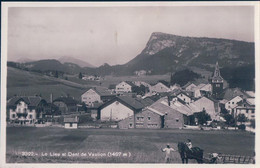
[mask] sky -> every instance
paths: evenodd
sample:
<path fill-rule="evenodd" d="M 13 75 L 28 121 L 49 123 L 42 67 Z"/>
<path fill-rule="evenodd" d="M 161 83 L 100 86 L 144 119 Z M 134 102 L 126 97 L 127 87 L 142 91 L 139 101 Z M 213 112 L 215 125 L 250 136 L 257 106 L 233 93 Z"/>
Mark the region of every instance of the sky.
<path fill-rule="evenodd" d="M 28 58 L 33 60 L 48 59 L 57 59 L 64 56 L 68 56 L 83 60 L 93 65 L 98 66 L 107 63 L 111 65 L 122 64 L 126 63 L 141 53 L 153 32 L 160 32 L 183 36 L 198 37 L 207 37 L 231 39 L 254 42 L 254 7 L 246 6 L 169 6 L 149 6 L 137 7 L 39 7 L 10 7 L 8 11 L 8 61 L 16 61 L 23 58 Z"/>

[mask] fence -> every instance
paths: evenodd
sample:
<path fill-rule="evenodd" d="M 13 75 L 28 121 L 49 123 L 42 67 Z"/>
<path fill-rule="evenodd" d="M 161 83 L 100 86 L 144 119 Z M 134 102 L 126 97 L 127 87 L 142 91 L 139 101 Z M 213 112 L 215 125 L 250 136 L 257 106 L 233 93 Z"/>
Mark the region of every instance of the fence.
<path fill-rule="evenodd" d="M 246 156 L 234 155 L 228 155 L 223 154 L 219 155 L 220 159 L 217 161 L 220 163 L 227 164 L 225 163 L 240 164 L 254 164 L 255 162 L 255 161 L 254 157 L 250 156 Z"/>

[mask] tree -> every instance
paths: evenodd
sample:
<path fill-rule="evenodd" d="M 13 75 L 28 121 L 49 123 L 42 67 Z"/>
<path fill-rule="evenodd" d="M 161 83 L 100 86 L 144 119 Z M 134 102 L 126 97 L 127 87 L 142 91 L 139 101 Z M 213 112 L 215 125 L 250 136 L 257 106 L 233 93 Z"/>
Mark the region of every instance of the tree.
<path fill-rule="evenodd" d="M 132 92 L 137 94 L 138 95 L 142 95 L 143 96 L 149 89 L 150 88 L 143 86 L 145 85 L 142 85 L 138 86 L 133 86 L 132 88 Z"/>
<path fill-rule="evenodd" d="M 83 79 L 81 78 L 83 77 L 81 71 L 79 74 L 79 79 Z"/>
<path fill-rule="evenodd" d="M 220 113 L 224 115 L 228 114 L 229 113 L 227 109 L 226 111 L 226 108 L 221 108 L 221 109 Z"/>
<path fill-rule="evenodd" d="M 210 115 L 205 112 L 207 111 L 204 110 L 201 112 L 194 113 L 195 118 L 197 118 L 198 122 L 198 124 L 202 125 L 208 123 L 206 122 L 211 120 L 211 119 Z"/>
<path fill-rule="evenodd" d="M 234 119 L 233 115 L 229 114 L 225 114 L 227 115 L 224 115 L 224 119 L 227 121 L 225 123 L 229 126 L 234 126 L 235 124 L 235 117 Z"/>
<path fill-rule="evenodd" d="M 247 120 L 246 116 L 243 114 L 239 114 L 237 117 L 237 121 L 241 123 L 242 125 L 242 122 L 246 122 Z"/>

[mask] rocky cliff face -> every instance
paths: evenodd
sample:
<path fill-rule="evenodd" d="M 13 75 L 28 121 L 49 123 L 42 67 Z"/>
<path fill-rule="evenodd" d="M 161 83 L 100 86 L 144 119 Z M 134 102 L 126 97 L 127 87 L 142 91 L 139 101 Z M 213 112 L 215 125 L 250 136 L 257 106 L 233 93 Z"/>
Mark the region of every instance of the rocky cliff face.
<path fill-rule="evenodd" d="M 139 55 L 125 65 L 132 68 L 140 71 L 140 67 L 147 70 L 151 70 L 157 73 L 164 73 L 171 70 L 175 70 L 181 67 L 186 66 L 197 66 L 203 68 L 210 68 L 214 66 L 217 60 L 220 63 L 221 67 L 231 66 L 234 67 L 245 65 L 254 64 L 254 43 L 233 40 L 223 39 L 209 38 L 185 37 L 168 34 L 164 33 L 156 32 L 151 34 L 151 36 L 144 49 Z M 158 66 L 160 67 L 158 70 Z"/>

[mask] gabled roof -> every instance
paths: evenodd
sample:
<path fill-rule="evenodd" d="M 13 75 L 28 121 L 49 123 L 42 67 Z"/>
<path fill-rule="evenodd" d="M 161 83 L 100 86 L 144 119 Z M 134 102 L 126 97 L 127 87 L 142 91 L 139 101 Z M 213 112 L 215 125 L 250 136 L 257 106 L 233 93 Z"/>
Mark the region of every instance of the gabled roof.
<path fill-rule="evenodd" d="M 95 87 L 90 89 L 94 90 L 98 95 L 103 96 L 109 96 L 114 95 L 112 93 L 107 90 L 107 88 L 99 87 Z"/>
<path fill-rule="evenodd" d="M 175 97 L 182 93 L 182 94 L 186 95 L 186 96 L 191 98 L 191 96 L 187 91 L 179 90 L 181 89 L 176 89 L 170 92 L 170 96 L 174 96 Z"/>
<path fill-rule="evenodd" d="M 175 110 L 169 106 L 165 104 L 162 103 L 163 99 L 159 99 L 159 100 L 155 102 L 155 103 L 148 107 L 151 109 L 153 109 L 157 111 L 162 114 L 171 113 L 178 112 L 179 114 L 179 111 Z"/>
<path fill-rule="evenodd" d="M 150 107 L 149 107 L 146 109 L 157 114 L 161 116 L 165 115 L 165 114 L 157 110 Z"/>
<path fill-rule="evenodd" d="M 247 98 L 246 101 L 249 105 L 255 105 L 255 99 L 253 98 Z"/>
<path fill-rule="evenodd" d="M 136 99 L 129 96 L 120 96 L 116 97 L 107 102 L 100 106 L 100 109 L 102 109 L 115 102 L 116 101 L 117 101 L 123 104 L 131 109 L 135 111 L 138 111 L 144 108 L 144 105 L 138 101 Z"/>
<path fill-rule="evenodd" d="M 160 85 L 161 85 L 168 89 L 170 88 L 167 86 L 167 85 L 160 81 L 160 82 L 157 83 L 153 86 Z"/>
<path fill-rule="evenodd" d="M 42 100 L 46 102 L 45 100 L 38 96 L 16 96 L 8 100 L 7 105 L 8 106 L 16 106 L 19 101 L 24 101 L 27 105 L 31 107 L 35 107 L 39 105 L 39 104 Z"/>
<path fill-rule="evenodd" d="M 64 118 L 64 123 L 78 123 L 78 118 L 76 117 L 72 117 L 68 118 Z"/>
<path fill-rule="evenodd" d="M 136 100 L 140 102 L 140 103 L 144 105 L 144 107 L 150 106 L 150 105 L 154 103 L 154 101 L 148 98 L 144 99 L 140 98 L 136 98 Z"/>
<path fill-rule="evenodd" d="M 255 92 L 251 91 L 247 91 L 245 92 L 248 96 L 249 97 L 254 98 L 255 96 Z"/>
<path fill-rule="evenodd" d="M 224 90 L 222 94 L 223 94 L 223 99 L 225 99 L 229 101 L 230 100 L 237 96 L 243 96 L 243 98 L 247 98 L 249 96 L 240 90 L 242 89 L 236 88 L 228 88 Z"/>
<path fill-rule="evenodd" d="M 52 102 L 58 102 L 59 101 L 63 102 L 67 105 L 76 105 L 77 103 L 77 101 L 71 97 L 60 97 L 56 99 Z"/>
<path fill-rule="evenodd" d="M 123 81 L 128 84 L 132 87 L 137 86 L 135 84 L 130 81 Z"/>
<path fill-rule="evenodd" d="M 195 85 L 195 87 L 198 86 L 193 83 L 189 82 L 183 86 L 181 87 L 184 89 L 185 89 L 189 86 L 191 85 Z"/>

